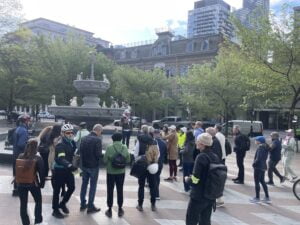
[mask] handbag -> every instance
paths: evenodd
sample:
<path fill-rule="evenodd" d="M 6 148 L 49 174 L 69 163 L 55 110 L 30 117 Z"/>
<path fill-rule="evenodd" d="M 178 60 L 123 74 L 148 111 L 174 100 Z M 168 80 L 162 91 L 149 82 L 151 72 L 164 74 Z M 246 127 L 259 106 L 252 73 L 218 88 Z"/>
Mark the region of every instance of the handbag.
<path fill-rule="evenodd" d="M 130 173 L 130 175 L 135 177 L 138 178 L 144 176 L 146 174 L 148 165 L 147 159 L 145 155 L 141 155 L 143 156 L 139 156 L 135 161 L 132 166 Z"/>
<path fill-rule="evenodd" d="M 125 168 L 126 164 L 126 158 L 119 152 L 117 150 L 114 145 L 113 147 L 116 153 L 112 158 L 111 165 L 112 163 L 112 167 L 119 169 L 121 169 Z"/>

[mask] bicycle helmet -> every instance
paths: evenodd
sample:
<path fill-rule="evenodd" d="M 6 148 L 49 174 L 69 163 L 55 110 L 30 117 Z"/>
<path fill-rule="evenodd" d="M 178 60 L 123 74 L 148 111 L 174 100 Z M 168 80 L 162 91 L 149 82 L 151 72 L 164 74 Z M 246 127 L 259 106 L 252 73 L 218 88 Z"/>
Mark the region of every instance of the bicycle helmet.
<path fill-rule="evenodd" d="M 147 168 L 147 170 L 148 170 L 150 174 L 156 174 L 158 171 L 158 163 L 154 163 L 150 164 Z"/>
<path fill-rule="evenodd" d="M 63 132 L 69 131 L 74 129 L 72 125 L 70 124 L 64 124 L 61 129 L 62 133 Z"/>

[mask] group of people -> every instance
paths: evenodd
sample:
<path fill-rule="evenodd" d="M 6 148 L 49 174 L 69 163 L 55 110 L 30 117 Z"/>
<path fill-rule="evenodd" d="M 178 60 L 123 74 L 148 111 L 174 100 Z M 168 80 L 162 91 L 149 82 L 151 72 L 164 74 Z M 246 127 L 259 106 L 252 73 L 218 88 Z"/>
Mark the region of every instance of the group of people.
<path fill-rule="evenodd" d="M 122 217 L 124 213 L 123 206 L 123 189 L 125 178 L 125 167 L 116 167 L 114 162 L 118 155 L 128 163 L 132 160 L 128 149 L 130 134 L 128 139 L 126 131 L 122 134 L 117 132 L 112 135 L 112 144 L 107 147 L 104 155 L 102 155 L 102 142 L 101 137 L 103 129 L 102 124 L 96 124 L 90 133 L 86 128 L 86 123 L 80 123 L 80 130 L 74 135 L 74 128 L 71 124 L 57 125 L 45 128 L 36 139 L 29 139 L 28 132 L 28 125 L 30 118 L 24 116 L 19 118 L 19 124 L 14 133 L 13 157 L 14 155 L 13 175 L 16 176 L 15 167 L 16 159 L 20 158 L 36 161 L 36 179 L 32 184 L 14 183 L 13 195 L 20 195 L 20 212 L 23 225 L 30 225 L 27 209 L 28 192 L 31 192 L 36 203 L 35 208 L 35 224 L 42 223 L 42 199 L 41 190 L 44 186 L 47 179 L 51 180 L 53 190 L 52 205 L 54 217 L 61 219 L 70 213 L 67 204 L 75 189 L 75 182 L 74 175 L 80 167 L 82 179 L 80 195 L 80 210 L 89 213 L 99 212 L 100 208 L 96 207 L 94 203 L 100 166 L 102 157 L 106 167 L 107 203 L 107 209 L 105 213 L 108 218 L 112 217 L 113 195 L 115 185 L 117 190 L 118 217 Z M 178 171 L 177 162 L 180 161 L 180 165 L 183 172 L 184 191 L 189 192 L 190 198 L 186 215 L 186 224 L 210 224 L 211 213 L 214 206 L 221 206 L 225 204 L 222 196 L 214 200 L 205 198 L 205 187 L 209 166 L 212 161 L 221 163 L 225 165 L 226 157 L 229 153 L 226 148 L 226 138 L 221 132 L 222 126 L 209 127 L 204 130 L 201 121 L 197 121 L 190 130 L 184 127 L 166 126 L 161 130 L 145 125 L 142 126 L 137 138 L 133 151 L 133 157 L 136 161 L 140 156 L 147 155 L 150 146 L 156 146 L 159 151 L 151 156 L 158 167 L 155 171 L 148 170 L 142 176 L 138 177 L 138 201 L 136 207 L 138 211 L 143 211 L 144 195 L 146 183 L 148 183 L 150 193 L 151 211 L 157 211 L 156 201 L 160 199 L 159 187 L 160 183 L 160 176 L 165 162 L 169 163 L 169 176 L 164 180 L 168 182 L 178 182 Z M 286 138 L 280 141 L 278 132 L 271 133 L 272 143 L 268 145 L 264 136 L 255 137 L 258 146 L 253 163 L 256 196 L 250 202 L 259 202 L 260 183 L 265 191 L 265 197 L 263 201 L 270 203 L 267 186 L 264 180 L 265 171 L 268 170 L 269 184 L 273 185 L 273 172 L 277 175 L 282 183 L 290 175 L 292 181 L 297 178 L 291 167 L 291 163 L 295 149 L 295 141 L 292 130 L 288 130 Z M 234 150 L 236 154 L 237 164 L 239 170 L 237 178 L 233 179 L 236 184 L 244 184 L 244 160 L 246 153 L 250 148 L 250 141 L 248 137 L 241 133 L 239 126 L 235 126 L 233 130 L 234 140 Z M 275 167 L 283 156 L 284 175 L 280 174 Z M 87 202 L 86 197 L 88 184 L 90 189 Z M 267 168 L 267 156 L 270 155 Z M 78 157 L 80 161 L 76 163 Z"/>

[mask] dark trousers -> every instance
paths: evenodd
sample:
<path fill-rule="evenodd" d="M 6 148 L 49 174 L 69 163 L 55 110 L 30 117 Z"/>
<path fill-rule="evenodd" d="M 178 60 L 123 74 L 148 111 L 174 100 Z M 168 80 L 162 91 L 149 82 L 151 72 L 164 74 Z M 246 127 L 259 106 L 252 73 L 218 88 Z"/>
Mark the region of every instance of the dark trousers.
<path fill-rule="evenodd" d="M 29 187 L 25 187 L 19 186 L 18 189 L 20 201 L 20 213 L 23 225 L 30 225 L 30 221 L 29 217 L 27 213 L 28 193 L 29 192 L 30 192 L 34 199 L 35 203 L 35 207 L 34 211 L 35 217 L 35 223 L 41 223 L 43 219 L 42 214 L 42 199 L 41 192 L 40 188 L 35 186 Z"/>
<path fill-rule="evenodd" d="M 113 205 L 113 202 L 114 188 L 116 184 L 117 194 L 117 199 L 118 207 L 121 208 L 122 208 L 123 204 L 123 190 L 125 175 L 125 173 L 121 174 L 107 174 L 107 205 L 110 209 Z"/>
<path fill-rule="evenodd" d="M 156 190 L 157 186 L 156 182 L 156 178 L 155 174 L 150 174 L 147 170 L 146 174 L 138 178 L 138 182 L 139 186 L 138 191 L 138 203 L 141 207 L 143 205 L 144 197 L 144 191 L 146 179 L 147 179 L 149 183 L 150 193 L 150 198 L 151 204 L 155 204 L 156 198 Z"/>
<path fill-rule="evenodd" d="M 261 184 L 264 190 L 266 198 L 267 197 L 269 197 L 268 190 L 268 188 L 265 182 L 264 175 L 265 177 L 265 171 L 257 169 L 254 169 L 254 178 L 255 184 L 256 198 L 260 198 L 260 184 Z"/>
<path fill-rule="evenodd" d="M 206 199 L 202 199 L 199 201 L 195 201 L 197 200 L 190 199 L 187 210 L 186 217 L 186 225 L 211 225 L 211 216 L 213 205 L 213 201 L 210 201 Z"/>
<path fill-rule="evenodd" d="M 52 174 L 53 184 L 53 193 L 52 206 L 53 210 L 57 210 L 59 207 L 59 197 L 60 191 L 65 184 L 67 186 L 67 190 L 63 196 L 63 198 L 61 202 L 62 205 L 66 204 L 69 200 L 71 196 L 75 189 L 75 181 L 74 176 L 71 171 L 70 171 L 63 169 L 55 169 L 54 172 L 53 176 Z"/>
<path fill-rule="evenodd" d="M 158 172 L 155 174 L 156 180 L 156 197 L 160 197 L 159 187 L 160 183 L 160 178 L 161 172 L 163 168 L 163 164 L 162 162 L 160 163 L 159 164 Z"/>
<path fill-rule="evenodd" d="M 88 203 L 87 207 L 90 208 L 94 207 L 94 201 L 96 192 L 98 177 L 99 173 L 99 169 L 98 167 L 94 168 L 88 168 L 82 167 L 82 183 L 80 195 L 81 205 L 83 208 L 86 204 L 86 197 L 87 187 L 90 182 L 89 196 Z"/>
<path fill-rule="evenodd" d="M 169 169 L 170 177 L 174 177 L 173 176 L 174 173 L 174 176 L 177 176 L 177 167 L 176 160 L 169 160 Z"/>
<path fill-rule="evenodd" d="M 49 166 L 48 162 L 49 152 L 45 152 L 47 153 L 40 153 L 41 156 L 43 160 L 44 164 L 44 176 L 47 177 L 48 175 L 49 170 Z"/>
<path fill-rule="evenodd" d="M 185 176 L 190 176 L 192 174 L 193 170 L 194 163 L 185 163 L 184 161 L 183 166 L 183 177 L 184 189 L 186 192 L 190 190 L 190 186 L 187 182 L 186 184 L 184 177 L 185 179 Z"/>
<path fill-rule="evenodd" d="M 238 174 L 238 180 L 244 182 L 244 160 L 246 153 L 245 151 L 241 152 L 236 152 L 236 160 L 239 171 Z"/>
<path fill-rule="evenodd" d="M 127 148 L 129 148 L 129 144 L 131 133 L 131 131 L 122 131 L 122 144 L 125 144 L 126 141 Z"/>
<path fill-rule="evenodd" d="M 283 177 L 279 172 L 276 167 L 276 166 L 280 160 L 274 161 L 270 159 L 269 158 L 268 165 L 268 174 L 269 182 L 272 183 L 273 183 L 273 171 L 277 177 L 281 180 L 283 179 Z"/>

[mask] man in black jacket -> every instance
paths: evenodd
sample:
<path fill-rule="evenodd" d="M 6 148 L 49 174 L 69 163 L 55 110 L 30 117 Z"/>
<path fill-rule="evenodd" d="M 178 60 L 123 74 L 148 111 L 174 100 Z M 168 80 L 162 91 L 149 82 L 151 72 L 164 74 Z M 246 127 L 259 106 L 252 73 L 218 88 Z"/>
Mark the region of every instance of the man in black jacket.
<path fill-rule="evenodd" d="M 191 189 L 190 198 L 186 215 L 186 225 L 195 225 L 199 224 L 204 225 L 211 225 L 211 216 L 213 205 L 215 202 L 204 197 L 205 190 L 205 186 L 207 179 L 208 170 L 209 170 L 210 161 L 220 161 L 217 155 L 212 152 L 211 148 L 213 141 L 211 135 L 207 133 L 203 133 L 198 136 L 196 143 L 197 148 L 200 152 L 197 157 L 194 164 L 193 173 L 191 177 L 185 177 L 185 181 L 191 185 Z"/>
<path fill-rule="evenodd" d="M 246 151 L 249 150 L 250 146 L 250 142 L 249 138 L 245 135 L 241 133 L 240 128 L 240 126 L 236 125 L 233 128 L 233 134 L 235 135 L 234 142 L 235 143 L 234 150 L 236 153 L 236 159 L 239 170 L 237 178 L 231 179 L 237 184 L 244 184 L 244 159 L 246 155 Z"/>
<path fill-rule="evenodd" d="M 93 126 L 93 131 L 87 136 L 82 139 L 80 147 L 80 154 L 82 166 L 82 183 L 80 195 L 81 203 L 80 210 L 82 211 L 88 208 L 87 213 L 99 212 L 100 208 L 95 207 L 94 202 L 97 186 L 98 177 L 99 171 L 100 158 L 102 157 L 102 142 L 100 138 L 103 128 L 101 124 L 97 124 Z M 89 199 L 86 205 L 86 197 L 87 187 L 90 181 Z"/>
<path fill-rule="evenodd" d="M 61 209 L 65 214 L 69 214 L 69 210 L 66 205 L 69 200 L 75 189 L 75 181 L 73 173 L 77 168 L 72 165 L 73 156 L 76 149 L 76 145 L 73 139 L 74 137 L 73 126 L 70 124 L 64 124 L 61 129 L 62 133 L 62 137 L 61 142 L 56 145 L 55 152 L 55 161 L 53 166 L 54 168 L 52 178 L 53 190 L 53 194 L 52 205 L 53 211 L 52 215 L 57 218 L 60 219 L 64 218 L 64 216 L 59 209 Z M 64 184 L 67 186 L 67 191 L 64 193 L 62 201 L 59 204 L 59 199 L 60 191 Z"/>

